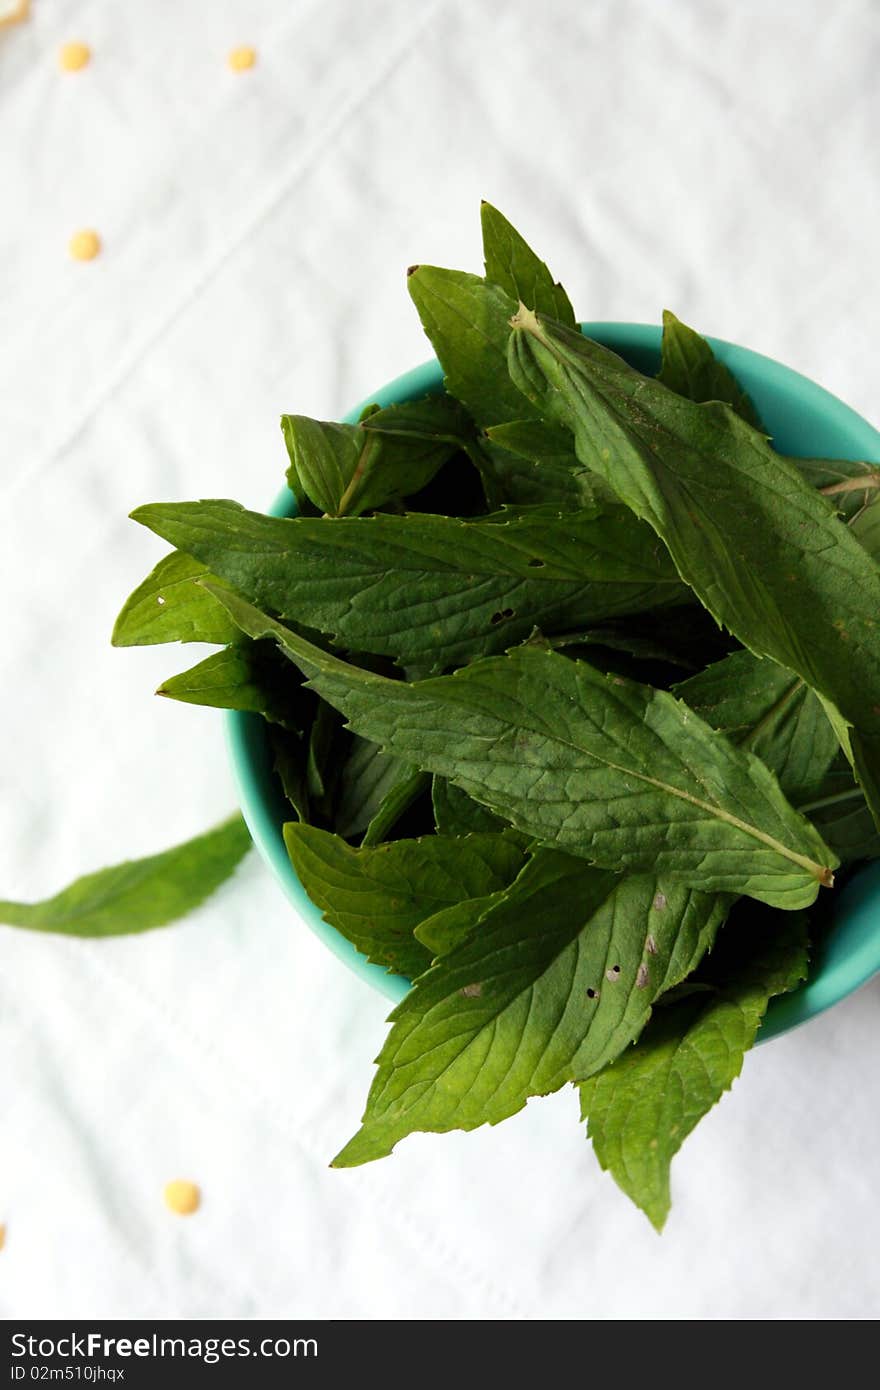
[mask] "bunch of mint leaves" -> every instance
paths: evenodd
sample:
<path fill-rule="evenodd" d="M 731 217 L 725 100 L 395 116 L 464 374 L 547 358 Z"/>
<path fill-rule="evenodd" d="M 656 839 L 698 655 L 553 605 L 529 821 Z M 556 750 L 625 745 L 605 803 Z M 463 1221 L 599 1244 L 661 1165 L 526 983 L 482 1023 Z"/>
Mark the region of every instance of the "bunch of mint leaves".
<path fill-rule="evenodd" d="M 296 516 L 273 519 L 224 500 L 142 506 L 132 515 L 174 547 L 126 602 L 113 632 L 116 645 L 198 641 L 222 648 L 160 687 L 165 697 L 261 715 L 288 808 L 284 837 L 296 874 L 329 923 L 370 960 L 413 981 L 392 1017 L 360 1129 L 333 1161 L 347 1167 L 387 1155 L 407 1134 L 495 1125 L 536 1097 L 573 1083 L 599 1161 L 659 1230 L 669 1213 L 669 1164 L 687 1135 L 737 1077 L 770 1001 L 807 977 L 809 948 L 845 875 L 880 851 L 880 468 L 861 462 L 787 458 L 774 452 L 752 402 L 702 337 L 666 313 L 659 376 L 646 376 L 582 334 L 565 291 L 500 212 L 482 205 L 485 277 L 420 265 L 409 271 L 409 291 L 445 374 L 444 393 L 365 411 L 356 425 L 283 417 Z M 92 937 L 160 926 L 192 908 L 232 873 L 250 842 L 238 816 L 176 850 L 90 875 L 42 904 L 0 903 L 0 921 Z"/>

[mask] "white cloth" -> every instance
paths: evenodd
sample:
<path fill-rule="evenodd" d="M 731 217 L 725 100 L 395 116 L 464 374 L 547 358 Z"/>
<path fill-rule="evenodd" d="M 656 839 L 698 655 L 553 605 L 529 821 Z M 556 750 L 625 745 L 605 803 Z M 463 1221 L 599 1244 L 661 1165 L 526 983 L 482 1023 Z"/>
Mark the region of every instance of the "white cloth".
<path fill-rule="evenodd" d="M 38 899 L 87 869 L 169 845 L 215 821 L 233 804 L 219 715 L 151 699 L 157 682 L 198 658 L 195 647 L 113 651 L 107 639 L 119 604 L 164 550 L 125 514 L 142 501 L 227 495 L 259 508 L 277 493 L 285 462 L 277 420 L 284 409 L 331 418 L 429 353 L 403 279 L 411 261 L 479 269 L 479 197 L 504 209 L 562 277 L 582 317 L 656 321 L 665 304 L 702 330 L 750 345 L 808 373 L 869 416 L 878 414 L 877 152 L 880 9 L 870 0 L 709 3 L 704 0 L 434 0 L 188 0 L 119 5 L 107 0 L 33 0 L 31 20 L 0 33 L 0 438 L 0 637 L 3 653 L 0 895 Z M 880 1294 L 876 985 L 748 1058 L 743 1079 L 686 1144 L 673 1169 L 675 1207 L 662 1240 L 597 1167 L 569 1092 L 537 1103 L 498 1129 L 406 1140 L 390 1161 L 338 1173 L 325 1165 L 358 1124 L 387 1005 L 310 936 L 254 855 L 231 885 L 183 925 L 130 940 L 80 944 L 0 927 L 0 1056 L 4 1081 L 0 1190 L 0 1313 L 16 1316 L 482 1318 L 867 1318 Z M 162 1184 L 181 1175 L 203 1186 L 203 1210 L 184 1221 L 163 1209 Z M 104 250 L 88 265 L 67 258 L 67 239 L 82 226 L 98 230 Z M 89 43 L 93 62 L 78 74 L 59 73 L 55 50 L 68 38 Z M 244 42 L 258 50 L 253 71 L 229 72 L 226 52 Z"/>

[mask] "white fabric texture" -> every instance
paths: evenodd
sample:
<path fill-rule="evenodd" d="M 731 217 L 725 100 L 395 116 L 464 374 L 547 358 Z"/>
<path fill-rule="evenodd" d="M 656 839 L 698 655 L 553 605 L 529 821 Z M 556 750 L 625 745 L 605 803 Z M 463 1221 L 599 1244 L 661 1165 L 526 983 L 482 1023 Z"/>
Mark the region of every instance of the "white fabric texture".
<path fill-rule="evenodd" d="M 430 352 L 405 290 L 404 267 L 418 260 L 479 270 L 479 198 L 502 208 L 555 268 L 583 318 L 656 321 L 665 305 L 701 330 L 749 345 L 803 371 L 876 420 L 880 403 L 877 273 L 880 8 L 870 0 L 542 0 L 233 0 L 33 1 L 29 21 L 0 32 L 0 442 L 0 628 L 3 648 L 0 896 L 39 899 L 87 869 L 157 850 L 210 825 L 234 805 L 219 714 L 152 699 L 159 680 L 198 659 L 195 647 L 112 651 L 108 634 L 122 601 L 164 550 L 125 516 L 139 502 L 215 496 L 261 508 L 277 493 L 285 463 L 277 416 L 285 409 L 331 419 Z M 182 925 L 136 938 L 84 944 L 1 927 L 0 1054 L 4 1078 L 0 1156 L 0 1313 L 7 1317 L 256 1317 L 568 1319 L 857 1319 L 875 1316 L 880 1296 L 876 983 L 810 1025 L 755 1051 L 733 1091 L 689 1139 L 673 1167 L 674 1210 L 662 1239 L 597 1167 L 569 1092 L 537 1102 L 498 1129 L 408 1139 L 383 1163 L 335 1173 L 326 1164 L 357 1126 L 388 1006 L 309 935 L 254 854 L 230 885 Z M 163 1209 L 162 1185 L 180 1175 L 203 1186 L 202 1211 L 183 1221 Z M 100 231 L 103 253 L 88 265 L 68 259 L 67 240 L 82 226 Z M 88 69 L 61 74 L 55 52 L 69 38 L 93 47 Z M 258 50 L 252 71 L 231 73 L 225 55 L 240 42 Z"/>

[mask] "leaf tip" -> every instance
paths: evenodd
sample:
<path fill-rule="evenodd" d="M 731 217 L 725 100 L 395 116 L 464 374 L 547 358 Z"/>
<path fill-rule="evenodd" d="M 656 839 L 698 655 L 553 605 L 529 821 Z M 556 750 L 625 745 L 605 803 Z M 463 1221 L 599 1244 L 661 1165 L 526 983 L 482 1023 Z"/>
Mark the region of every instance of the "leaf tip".
<path fill-rule="evenodd" d="M 644 1211 L 652 1227 L 658 1236 L 662 1236 L 669 1213 L 669 1206 L 661 1211 L 653 1211 L 643 1208 Z"/>
<path fill-rule="evenodd" d="M 406 273 L 408 278 L 417 272 L 420 268 L 420 264 L 415 264 L 409 266 Z"/>
<path fill-rule="evenodd" d="M 373 1128 L 364 1124 L 331 1161 L 330 1168 L 347 1168 L 359 1166 L 391 1154 L 396 1140 L 388 1141 L 388 1137 L 376 1132 Z"/>
<path fill-rule="evenodd" d="M 351 1140 L 340 1151 L 331 1161 L 328 1165 L 330 1169 L 336 1170 L 359 1165 L 360 1159 L 349 1157 L 349 1153 L 355 1140 Z"/>

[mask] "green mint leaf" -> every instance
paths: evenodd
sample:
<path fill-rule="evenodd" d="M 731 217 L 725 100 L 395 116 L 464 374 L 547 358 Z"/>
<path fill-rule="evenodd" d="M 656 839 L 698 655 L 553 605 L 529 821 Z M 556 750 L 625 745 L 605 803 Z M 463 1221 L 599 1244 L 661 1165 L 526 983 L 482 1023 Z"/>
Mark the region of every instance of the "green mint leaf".
<path fill-rule="evenodd" d="M 797 805 L 818 793 L 838 753 L 838 741 L 819 700 L 798 676 L 767 659 L 760 659 L 744 649 L 733 653 L 675 687 L 675 693 L 713 727 L 727 734 L 737 745 L 748 747 L 775 773 L 786 796 Z"/>
<path fill-rule="evenodd" d="M 699 889 L 749 895 L 788 909 L 811 904 L 821 883 L 831 885 L 836 860 L 813 827 L 785 800 L 774 776 L 753 754 L 735 747 L 670 694 L 598 672 L 594 668 L 533 645 L 476 662 L 454 674 L 407 684 L 352 667 L 305 641 L 231 593 L 214 588 L 238 624 L 252 637 L 273 636 L 321 696 L 343 712 L 354 731 L 427 771 L 445 776 L 525 834 L 607 868 L 656 873 Z"/>
<path fill-rule="evenodd" d="M 477 898 L 505 886 L 516 876 L 523 862 L 522 850 L 505 835 L 489 835 L 458 838 L 431 836 L 416 840 L 400 840 L 368 848 L 353 848 L 339 837 L 311 826 L 293 823 L 284 826 L 284 837 L 293 866 L 309 897 L 316 903 L 327 921 L 371 961 L 412 979 L 429 967 L 432 954 L 412 935 L 416 925 L 436 912 L 466 898 Z"/>
<path fill-rule="evenodd" d="M 235 642 L 221 652 L 215 653 L 188 670 L 166 680 L 157 690 L 157 694 L 183 702 L 259 714 L 268 720 L 299 731 L 303 729 L 303 694 L 300 682 L 290 677 L 290 663 L 279 662 L 275 644 L 243 641 L 237 631 Z"/>
<path fill-rule="evenodd" d="M 588 1119 L 588 1132 L 601 1165 L 660 1231 L 670 1209 L 669 1172 L 671 1161 L 689 1133 L 732 1084 L 741 1071 L 745 1052 L 751 1047 L 771 997 L 795 988 L 807 974 L 807 937 L 805 916 L 797 913 L 779 921 L 759 913 L 761 931 L 748 931 L 746 922 L 730 923 L 724 938 L 743 932 L 753 952 L 714 992 L 698 992 L 666 1008 L 658 1009 L 635 1045 L 602 1072 L 580 1085 L 582 1119 Z"/>
<path fill-rule="evenodd" d="M 863 547 L 876 561 L 880 559 L 880 494 L 873 492 L 854 513 L 849 522 L 849 529 Z M 879 479 L 880 470 L 876 470 Z"/>
<path fill-rule="evenodd" d="M 324 513 L 335 515 L 363 453 L 373 449 L 375 442 L 361 432 L 357 426 L 318 421 L 305 416 L 281 415 L 281 427 L 290 460 L 287 482 L 297 501 L 300 511 L 307 500 Z"/>
<path fill-rule="evenodd" d="M 567 511 L 592 510 L 597 514 L 616 501 L 614 494 L 597 475 L 580 466 L 573 452 L 571 434 L 562 427 L 533 419 L 500 424 L 488 429 L 478 447 L 481 454 L 478 461 L 492 508 L 507 504 L 518 506 L 551 503 Z"/>
<path fill-rule="evenodd" d="M 416 1130 L 444 1131 L 497 1123 L 520 1109 L 530 1096 L 547 1094 L 605 1064 L 641 1032 L 655 996 L 689 967 L 711 940 L 727 904 L 674 884 L 664 894 L 654 876 L 623 878 L 593 869 L 570 856 L 542 850 L 497 901 L 476 915 L 475 929 L 431 966 L 391 1015 L 392 1030 L 380 1055 L 361 1130 L 334 1160 L 334 1166 L 352 1166 L 387 1155 L 399 1140 Z"/>
<path fill-rule="evenodd" d="M 516 389 L 507 370 L 507 346 L 510 319 L 517 304 L 499 287 L 471 274 L 423 265 L 412 268 L 408 277 L 408 288 L 424 328 L 444 371 L 446 390 L 464 405 L 481 428 L 536 415 L 529 400 Z"/>
<path fill-rule="evenodd" d="M 458 835 L 474 832 L 489 832 L 505 828 L 506 823 L 492 812 L 477 802 L 445 777 L 434 776 L 432 784 L 432 801 L 437 832 L 441 834 Z"/>
<path fill-rule="evenodd" d="M 421 443 L 426 445 L 443 443 L 457 447 L 475 435 L 473 422 L 461 403 L 448 395 L 437 394 L 376 409 L 361 421 L 361 428 L 369 433 L 374 433 L 387 441 L 398 439 L 410 449 Z"/>
<path fill-rule="evenodd" d="M 225 644 L 236 640 L 238 633 L 222 606 L 195 581 L 210 576 L 206 566 L 186 554 L 175 551 L 163 558 L 127 600 L 116 620 L 112 636 L 113 646 L 146 645 L 177 641 Z"/>
<path fill-rule="evenodd" d="M 476 898 L 467 899 L 437 912 L 427 918 L 414 929 L 415 938 L 428 949 L 433 959 L 449 953 L 474 931 L 478 930 L 481 922 L 486 913 L 504 897 L 507 890 L 503 888 L 492 893 Z"/>
<path fill-rule="evenodd" d="M 713 615 L 749 649 L 795 671 L 853 727 L 851 746 L 857 773 L 876 818 L 880 815 L 880 648 L 876 616 L 880 608 L 880 569 L 823 497 L 810 488 L 797 468 L 773 452 L 766 439 L 721 403 L 692 404 L 634 370 L 605 348 L 521 309 L 516 318 L 509 358 L 512 378 L 544 412 L 572 428 L 579 459 L 602 475 L 639 517 L 649 522 L 667 546 L 681 575 Z"/>
<path fill-rule="evenodd" d="M 643 970 L 636 969 L 636 989 L 644 989 L 653 969 L 655 985 L 651 998 L 662 993 L 664 1002 L 677 990 L 688 986 L 677 984 L 694 969 L 712 945 L 732 901 L 729 896 L 701 894 L 677 885 L 666 894 L 665 885 L 656 880 L 637 876 L 625 880 L 626 886 L 615 892 L 614 908 L 619 914 L 647 910 L 646 956 L 658 956 L 658 960 L 642 960 Z M 515 883 L 483 898 L 467 900 L 438 912 L 415 927 L 415 936 L 437 957 L 447 954 L 473 932 L 478 932 L 488 911 L 518 890 Z M 530 850 L 530 864 L 551 854 L 561 864 L 561 853 L 533 845 Z M 611 967 L 610 983 L 618 983 L 621 976 Z M 587 998 L 599 1000 L 599 986 Z"/>
<path fill-rule="evenodd" d="M 486 436 L 499 447 L 541 467 L 535 484 L 539 488 L 548 469 L 558 468 L 567 470 L 569 486 L 578 467 L 577 460 L 573 456 L 571 434 L 564 426 L 537 418 L 528 418 L 495 425 L 485 431 Z M 581 467 L 577 483 L 589 489 L 589 471 Z M 614 501 L 614 494 L 597 479 L 598 486 L 602 489 L 603 501 L 609 498 Z M 576 491 L 571 495 L 577 497 L 579 507 L 589 504 L 589 493 L 585 496 Z M 555 497 L 543 495 L 538 499 L 543 502 L 556 501 Z"/>
<path fill-rule="evenodd" d="M 241 816 L 237 814 L 210 831 L 169 850 L 139 860 L 127 861 L 79 878 L 53 897 L 32 904 L 0 900 L 0 922 L 11 926 L 78 937 L 104 937 L 131 934 L 166 925 L 192 911 L 230 877 L 252 843 Z"/>
<path fill-rule="evenodd" d="M 628 654 L 637 660 L 664 664 L 684 671 L 699 672 L 710 662 L 716 662 L 731 652 L 731 640 L 699 604 L 692 602 L 663 610 L 662 616 L 651 612 L 632 615 L 568 633 L 553 634 L 546 640 L 553 649 L 578 654 L 577 648 L 584 647 L 587 660 L 592 659 L 589 650 L 598 646 Z M 648 678 L 647 683 L 665 683 Z"/>
<path fill-rule="evenodd" d="M 420 797 L 429 793 L 431 784 L 431 775 L 412 768 L 407 776 L 403 776 L 389 789 L 366 828 L 361 842 L 362 848 L 377 845 L 386 839 L 407 811 L 414 806 Z"/>
<path fill-rule="evenodd" d="M 308 734 L 305 768 L 306 784 L 310 807 L 322 818 L 329 822 L 333 820 L 335 797 L 345 749 L 348 741 L 337 712 L 326 703 L 319 701 Z"/>
<path fill-rule="evenodd" d="M 680 321 L 672 312 L 665 310 L 663 314 L 663 327 L 661 347 L 661 368 L 657 379 L 675 393 L 697 403 L 716 401 L 725 402 L 744 420 L 758 430 L 763 430 L 763 425 L 749 396 L 743 391 L 732 372 L 716 357 L 710 345 L 703 337 Z"/>
<path fill-rule="evenodd" d="M 334 824 L 335 832 L 346 839 L 355 838 L 372 829 L 370 843 L 377 843 L 422 790 L 427 790 L 428 780 L 411 765 L 385 753 L 375 744 L 355 736 L 348 757 L 341 768 Z"/>
<path fill-rule="evenodd" d="M 848 738 L 838 733 L 841 748 L 845 751 L 853 769 L 856 779 L 862 790 L 876 826 L 880 831 L 880 735 L 853 728 L 848 728 Z M 826 714 L 829 707 L 826 702 Z"/>
<path fill-rule="evenodd" d="M 837 854 L 843 864 L 847 864 L 866 859 L 880 858 L 880 836 L 861 789 L 855 781 L 851 768 L 844 754 L 840 753 L 821 786 L 809 801 L 797 803 L 798 809 L 810 819 L 831 849 Z"/>
<path fill-rule="evenodd" d="M 666 645 L 662 636 L 653 635 L 649 630 L 629 632 L 625 626 L 617 627 L 610 625 L 594 627 L 570 633 L 555 635 L 548 639 L 548 645 L 554 650 L 566 652 L 570 655 L 583 656 L 597 665 L 602 664 L 593 649 L 604 648 L 610 652 L 621 652 L 640 661 L 659 662 L 680 668 L 693 669 L 693 662 L 672 646 Z"/>
<path fill-rule="evenodd" d="M 362 835 L 380 807 L 385 797 L 402 779 L 410 776 L 413 770 L 411 765 L 389 755 L 373 743 L 356 735 L 352 739 L 350 751 L 340 771 L 338 800 L 334 820 L 334 831 L 347 841 Z"/>
<path fill-rule="evenodd" d="M 548 508 L 526 509 L 472 522 L 431 515 L 386 516 L 343 520 L 270 518 L 225 501 L 149 505 L 134 513 L 136 519 L 164 537 L 186 538 L 186 547 L 257 606 L 331 634 L 335 642 L 355 650 L 392 656 L 400 662 L 427 661 L 436 668 L 458 664 L 526 639 L 536 625 L 550 631 L 678 601 L 688 594 L 649 528 L 634 525 L 628 509 L 620 507 L 598 519 L 591 514 L 563 516 Z"/>
<path fill-rule="evenodd" d="M 535 311 L 546 314 L 574 328 L 577 324 L 572 306 L 562 285 L 554 281 L 545 263 L 541 261 L 507 219 L 486 201 L 481 204 L 481 219 L 486 279 L 506 292 L 515 302 L 522 301 Z"/>
<path fill-rule="evenodd" d="M 372 411 L 356 426 L 322 422 L 302 416 L 284 415 L 281 424 L 291 462 L 286 479 L 301 506 L 305 497 L 329 516 L 356 516 L 422 490 L 442 465 L 474 434 L 473 426 L 460 404 L 448 397 L 440 396 Z"/>
<path fill-rule="evenodd" d="M 308 795 L 307 760 L 308 748 L 307 740 L 298 734 L 275 725 L 270 725 L 267 731 L 273 756 L 273 767 L 285 795 L 298 821 L 309 823 L 311 819 Z"/>

